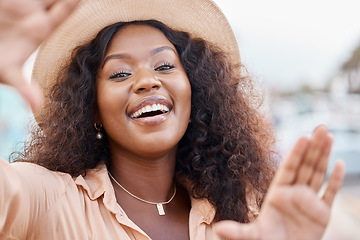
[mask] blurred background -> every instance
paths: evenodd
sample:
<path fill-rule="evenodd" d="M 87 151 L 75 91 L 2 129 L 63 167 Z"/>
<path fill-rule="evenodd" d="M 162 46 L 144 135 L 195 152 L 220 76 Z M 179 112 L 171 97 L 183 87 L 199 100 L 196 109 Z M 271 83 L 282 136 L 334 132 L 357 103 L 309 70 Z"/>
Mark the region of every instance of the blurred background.
<path fill-rule="evenodd" d="M 335 139 L 330 165 L 331 170 L 336 159 L 343 159 L 346 164 L 346 177 L 340 195 L 336 198 L 330 225 L 323 240 L 353 240 L 360 239 L 360 0 L 305 0 L 299 1 L 277 0 L 215 0 L 228 18 L 237 38 L 243 63 L 266 93 L 264 107 L 277 131 L 279 153 L 285 154 L 301 134 L 310 134 L 318 124 L 326 124 L 334 135 Z M 0 86 L 0 156 L 8 161 L 11 152 L 22 147 L 22 143 L 27 137 L 27 125 L 33 119 L 29 108 L 13 90 Z M 30 78 L 33 55 L 24 68 L 24 74 Z"/>

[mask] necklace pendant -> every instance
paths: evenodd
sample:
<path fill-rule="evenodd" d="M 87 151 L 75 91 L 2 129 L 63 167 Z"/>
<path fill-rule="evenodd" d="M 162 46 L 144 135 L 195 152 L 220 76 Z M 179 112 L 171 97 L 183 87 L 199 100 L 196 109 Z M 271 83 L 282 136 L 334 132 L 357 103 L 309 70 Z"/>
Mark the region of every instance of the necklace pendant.
<path fill-rule="evenodd" d="M 163 204 L 159 203 L 156 204 L 158 211 L 159 215 L 161 216 L 165 215 L 164 208 L 163 209 Z"/>

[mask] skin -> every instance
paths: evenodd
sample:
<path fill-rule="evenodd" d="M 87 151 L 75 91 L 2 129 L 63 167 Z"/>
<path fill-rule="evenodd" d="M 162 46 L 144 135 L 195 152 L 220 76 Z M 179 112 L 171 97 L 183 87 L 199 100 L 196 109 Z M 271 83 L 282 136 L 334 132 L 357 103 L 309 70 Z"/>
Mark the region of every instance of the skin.
<path fill-rule="evenodd" d="M 220 222 L 215 225 L 215 229 L 221 238 L 232 239 L 274 239 L 278 240 L 299 239 L 320 239 L 329 220 L 331 207 L 333 200 L 341 185 L 344 174 L 344 165 L 342 161 L 336 164 L 323 195 L 318 194 L 325 177 L 333 137 L 323 125 L 316 129 L 311 137 L 304 136 L 299 139 L 290 153 L 284 160 L 274 179 L 257 220 L 249 224 L 241 224 L 231 221 Z M 20 73 L 24 62 L 38 46 L 71 11 L 78 1 L 70 0 L 1 0 L 0 5 L 0 68 L 0 83 L 15 87 L 30 104 L 34 108 L 39 107 L 41 96 L 36 88 L 28 88 Z M 114 155 L 111 171 L 116 178 L 126 184 L 133 184 L 135 193 L 144 198 L 155 201 L 167 200 L 172 193 L 172 187 L 173 161 L 175 145 L 163 141 L 164 145 L 148 142 L 155 149 L 145 146 L 144 141 L 139 138 L 131 140 L 145 148 L 135 159 L 136 148 L 130 148 L 121 144 L 120 138 L 115 132 L 111 137 L 111 148 Z M 185 191 L 181 189 L 172 203 L 165 210 L 172 225 L 161 225 L 162 233 L 152 233 L 148 223 L 152 221 L 153 207 L 144 204 L 143 208 L 137 208 L 149 218 L 143 221 L 135 211 L 138 206 L 129 199 L 122 202 L 119 196 L 126 197 L 114 184 L 117 198 L 120 204 L 128 209 L 131 216 L 138 225 L 156 238 L 158 234 L 170 234 L 174 231 L 183 235 L 185 240 L 188 235 L 186 230 L 181 227 L 187 219 L 189 205 Z M 164 130 L 172 132 L 167 127 L 157 129 L 153 132 L 143 132 L 143 127 L 133 127 L 137 134 L 144 134 L 148 140 L 155 136 L 157 141 L 167 138 L 161 135 Z M 117 127 L 109 119 L 105 119 L 100 112 L 105 110 L 99 102 L 99 121 L 103 121 L 108 132 Z M 118 111 L 114 113 L 115 121 L 123 121 L 118 112 L 123 112 L 119 106 Z M 125 172 L 120 168 L 121 162 L 127 162 L 127 168 Z M 120 153 L 124 153 L 125 148 L 128 155 L 121 158 Z M 149 159 L 144 158 L 145 151 L 151 155 Z M 180 215 L 180 209 L 185 209 L 186 214 Z M 129 182 L 131 175 L 138 177 Z M 150 186 L 157 194 L 147 190 Z M 145 191 L 140 193 L 136 190 L 141 188 Z M 172 91 L 166 88 L 172 98 Z M 174 222 L 173 215 L 180 222 Z M 124 180 L 119 177 L 126 173 Z M 127 128 L 131 129 L 132 125 L 128 123 Z M 130 106 L 132 97 L 128 97 Z M 165 223 L 155 220 L 157 224 Z M 168 179 L 164 183 L 159 180 Z"/>
<path fill-rule="evenodd" d="M 22 74 L 22 68 L 26 60 L 36 49 L 39 45 L 73 10 L 80 0 L 14 0 L 0 0 L 0 51 L 2 56 L 7 56 L 0 59 L 0 83 L 14 87 L 26 101 L 30 104 L 34 111 L 39 110 L 42 103 L 42 96 L 40 88 L 35 84 L 31 84 L 26 81 Z"/>
<path fill-rule="evenodd" d="M 314 132 L 311 137 L 303 136 L 299 139 L 290 153 L 284 160 L 275 177 L 272 183 L 259 216 L 256 221 L 250 224 L 242 224 L 231 221 L 225 221 L 217 223 L 215 227 L 218 234 L 222 237 L 228 239 L 252 239 L 275 239 L 273 240 L 283 239 L 302 240 L 300 239 L 314 240 L 321 239 L 330 218 L 331 207 L 335 196 L 341 186 L 344 175 L 344 163 L 341 161 L 337 162 L 331 175 L 324 193 L 319 196 L 319 190 L 323 183 L 326 173 L 331 148 L 333 140 L 332 136 L 325 126 L 319 126 Z"/>
<path fill-rule="evenodd" d="M 110 171 L 121 185 L 140 198 L 155 202 L 163 202 L 169 200 L 174 191 L 174 180 L 177 145 L 185 132 L 189 121 L 191 108 L 191 87 L 188 79 L 175 48 L 160 30 L 149 26 L 141 25 L 128 25 L 119 31 L 112 40 L 108 49 L 103 66 L 97 79 L 97 101 L 99 121 L 103 126 L 108 135 L 110 150 L 112 155 Z M 138 201 L 122 190 L 117 184 L 113 183 L 118 202 L 124 209 L 129 217 L 149 235 L 154 239 L 166 239 L 171 235 L 173 239 L 188 239 L 188 228 L 189 198 L 184 190 L 180 190 L 173 201 L 165 206 L 166 216 L 159 216 L 155 206 Z M 153 117 L 135 118 L 130 116 L 143 106 L 156 103 L 166 104 L 169 108 L 170 112 Z"/>

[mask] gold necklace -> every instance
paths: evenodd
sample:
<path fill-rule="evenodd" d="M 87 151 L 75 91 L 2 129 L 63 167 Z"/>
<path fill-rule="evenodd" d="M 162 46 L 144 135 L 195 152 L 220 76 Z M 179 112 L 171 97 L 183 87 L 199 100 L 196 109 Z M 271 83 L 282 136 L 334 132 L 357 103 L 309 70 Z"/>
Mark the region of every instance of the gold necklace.
<path fill-rule="evenodd" d="M 110 172 L 108 172 L 109 175 L 116 184 L 120 187 L 127 193 L 134 198 L 138 200 L 149 204 L 156 205 L 159 215 L 165 215 L 165 211 L 164 210 L 163 205 L 168 204 L 173 200 L 176 194 L 176 186 L 174 183 L 174 192 L 170 199 L 168 201 L 164 202 L 160 202 L 160 203 L 148 201 L 141 198 L 133 194 L 125 188 L 114 178 Z"/>

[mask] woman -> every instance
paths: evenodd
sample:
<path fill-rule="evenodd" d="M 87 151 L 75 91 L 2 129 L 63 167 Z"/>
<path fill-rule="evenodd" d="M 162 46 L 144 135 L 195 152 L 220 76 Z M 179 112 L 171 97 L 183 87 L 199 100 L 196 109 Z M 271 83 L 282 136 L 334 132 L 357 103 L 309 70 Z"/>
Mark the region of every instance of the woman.
<path fill-rule="evenodd" d="M 39 128 L 34 130 L 31 142 L 15 164 L 1 162 L 0 209 L 4 213 L 0 218 L 1 238 L 36 239 L 214 239 L 222 238 L 241 239 L 320 239 L 328 221 L 332 201 L 342 182 L 343 164 L 337 164 L 323 197 L 319 198 L 317 194 L 325 175 L 332 139 L 325 127 L 319 127 L 311 138 L 301 137 L 282 165 L 269 188 L 274 166 L 271 132 L 252 103 L 251 80 L 238 74 L 241 70 L 235 38 L 224 16 L 211 1 L 169 1 L 169 6 L 163 1 L 108 1 L 104 3 L 90 0 L 82 2 L 73 15 L 49 37 L 49 33 L 70 12 L 73 2 L 59 1 L 27 1 L 19 9 L 13 1 L 2 6 L 2 38 L 1 47 L 4 53 L 0 63 L 1 82 L 14 86 L 36 108 L 38 103 L 36 90 L 24 90 L 17 74 L 24 61 L 43 39 L 48 37 L 39 50 L 33 75 L 45 92 L 44 107 L 35 114 Z M 35 27 L 39 29 L 35 37 L 33 31 Z"/>

